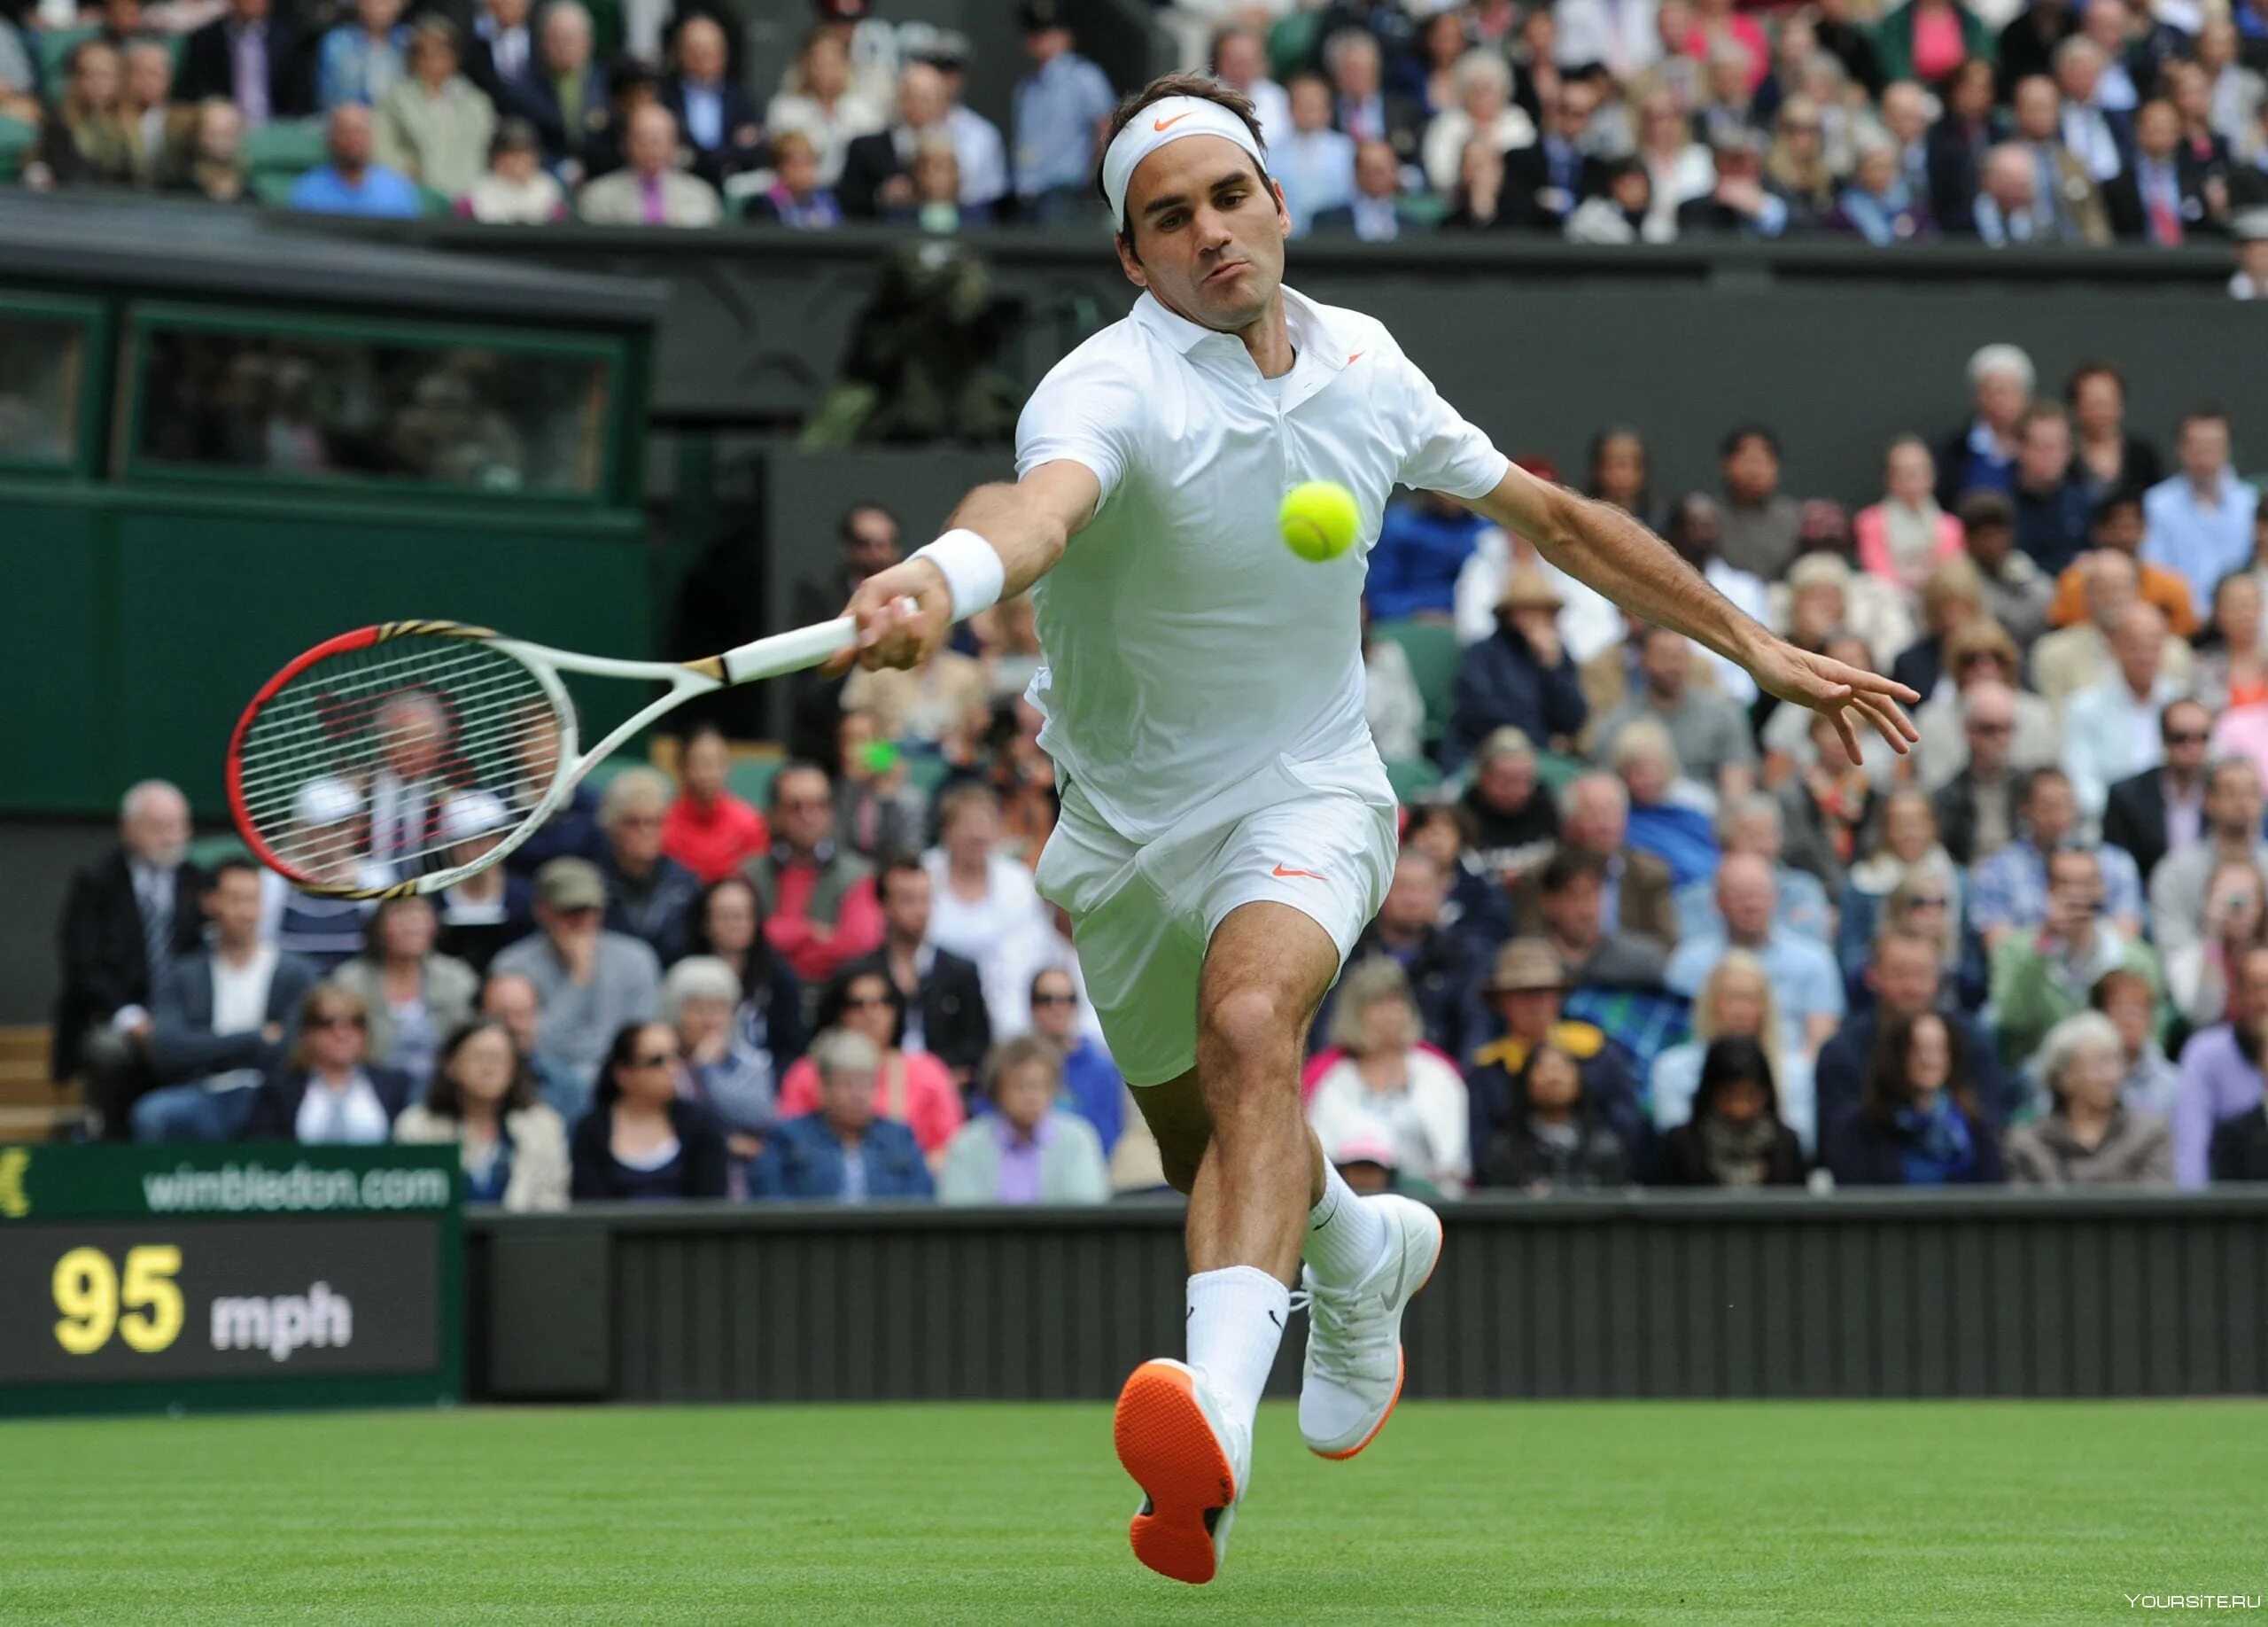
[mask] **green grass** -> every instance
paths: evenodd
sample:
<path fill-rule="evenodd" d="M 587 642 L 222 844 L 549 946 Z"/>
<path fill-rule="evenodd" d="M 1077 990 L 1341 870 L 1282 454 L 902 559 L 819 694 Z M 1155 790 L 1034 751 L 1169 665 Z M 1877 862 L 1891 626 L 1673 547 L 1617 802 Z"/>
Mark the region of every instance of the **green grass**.
<path fill-rule="evenodd" d="M 1106 1407 L 1040 1405 L 687 1410 L 519 1411 L 12 1423 L 0 1428 L 0 1622 L 431 1623 L 1054 1622 L 2013 1623 L 2140 1619 L 2126 1592 L 2261 1592 L 2268 1553 L 2268 1405 L 2255 1404 L 1432 1405 L 1410 1405 L 1363 1460 L 1330 1465 L 1301 1451 L 1289 1407 L 1266 1409 L 1253 1491 L 1221 1580 L 1192 1591 L 1141 1571 L 1123 1543 L 1135 1494 L 1112 1459 Z"/>

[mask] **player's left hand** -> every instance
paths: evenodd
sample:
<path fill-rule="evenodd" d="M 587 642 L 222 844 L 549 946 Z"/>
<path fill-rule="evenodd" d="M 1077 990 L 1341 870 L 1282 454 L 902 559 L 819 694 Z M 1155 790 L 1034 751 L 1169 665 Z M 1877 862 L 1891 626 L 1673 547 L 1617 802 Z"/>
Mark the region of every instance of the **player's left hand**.
<path fill-rule="evenodd" d="M 846 672 L 853 663 L 866 670 L 916 667 L 944 642 L 951 625 L 951 592 L 940 570 L 928 559 L 908 559 L 866 578 L 854 592 L 843 614 L 857 619 L 858 627 L 855 644 L 827 661 L 821 669 L 830 677 Z"/>
<path fill-rule="evenodd" d="M 1916 704 L 1920 697 L 1907 687 L 1879 674 L 1798 649 L 1783 640 L 1773 639 L 1749 666 L 1759 686 L 1783 701 L 1803 705 L 1832 717 L 1853 762 L 1862 760 L 1858 722 L 1870 725 L 1899 754 L 1906 754 L 1919 733 L 1899 703 Z"/>

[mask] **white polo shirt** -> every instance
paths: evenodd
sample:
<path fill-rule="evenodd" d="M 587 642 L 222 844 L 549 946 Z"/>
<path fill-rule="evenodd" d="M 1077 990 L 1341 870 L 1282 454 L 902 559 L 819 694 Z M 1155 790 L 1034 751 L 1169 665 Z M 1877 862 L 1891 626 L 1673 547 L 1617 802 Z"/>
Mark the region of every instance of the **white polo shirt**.
<path fill-rule="evenodd" d="M 1122 837 L 1145 843 L 1279 758 L 1388 794 L 1364 718 L 1360 596 L 1386 502 L 1396 483 L 1470 499 L 1494 490 L 1509 465 L 1487 436 L 1452 410 L 1376 319 L 1318 304 L 1283 289 L 1295 366 L 1280 379 L 1264 379 L 1239 339 L 1187 322 L 1144 292 L 1128 317 L 1091 338 L 1051 370 L 1023 409 L 1017 432 L 1018 476 L 1061 458 L 1090 468 L 1103 489 L 1095 517 L 1033 592 L 1045 661 L 1029 692 L 1047 720 L 1039 742 Z M 1354 493 L 1362 517 L 1355 546 L 1334 562 L 1310 564 L 1290 552 L 1277 528 L 1284 493 L 1313 479 L 1336 481 Z"/>

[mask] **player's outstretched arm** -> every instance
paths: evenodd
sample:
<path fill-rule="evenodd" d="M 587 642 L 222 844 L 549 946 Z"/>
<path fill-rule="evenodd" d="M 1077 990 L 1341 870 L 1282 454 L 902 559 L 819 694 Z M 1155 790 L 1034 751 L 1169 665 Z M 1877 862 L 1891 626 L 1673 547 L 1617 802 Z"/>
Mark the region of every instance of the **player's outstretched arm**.
<path fill-rule="evenodd" d="M 975 488 L 957 505 L 939 541 L 862 582 L 844 611 L 858 621 L 858 643 L 826 665 L 830 673 L 844 671 L 853 662 L 868 669 L 914 666 L 943 642 L 952 624 L 998 600 L 1022 594 L 1060 559 L 1071 537 L 1087 524 L 1101 496 L 1101 484 L 1092 471 L 1076 461 L 1061 459 L 1038 465 L 1015 484 L 990 484 Z M 983 602 L 957 603 L 951 572 L 959 575 Z M 995 564 L 975 550 L 985 549 L 997 558 L 997 588 L 989 576 Z"/>
<path fill-rule="evenodd" d="M 1860 751 L 1854 712 L 1901 754 L 1918 736 L 1899 703 L 1915 703 L 1919 696 L 1885 677 L 1796 649 L 1739 611 L 1661 540 L 1622 510 L 1578 495 L 1513 466 L 1492 493 L 1467 502 L 1476 512 L 1533 541 L 1548 560 L 1645 620 L 1674 628 L 1744 666 L 1769 694 L 1833 716 L 1854 759 Z"/>

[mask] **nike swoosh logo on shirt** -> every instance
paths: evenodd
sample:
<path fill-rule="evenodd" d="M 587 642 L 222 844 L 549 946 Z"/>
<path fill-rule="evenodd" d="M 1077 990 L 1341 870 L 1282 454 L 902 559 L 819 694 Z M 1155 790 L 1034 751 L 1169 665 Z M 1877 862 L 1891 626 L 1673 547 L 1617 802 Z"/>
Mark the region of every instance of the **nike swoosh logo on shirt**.
<path fill-rule="evenodd" d="M 1348 364 L 1351 365 L 1361 359 L 1366 352 L 1359 351 L 1350 354 L 1348 358 Z"/>
<path fill-rule="evenodd" d="M 1172 125 L 1191 115 L 1192 109 L 1168 118 L 1153 121 L 1153 130 L 1162 132 Z"/>
<path fill-rule="evenodd" d="M 1270 873 L 1277 878 L 1287 878 L 1293 877 L 1313 879 L 1326 879 L 1323 875 L 1310 870 L 1284 867 L 1278 862 Z"/>

